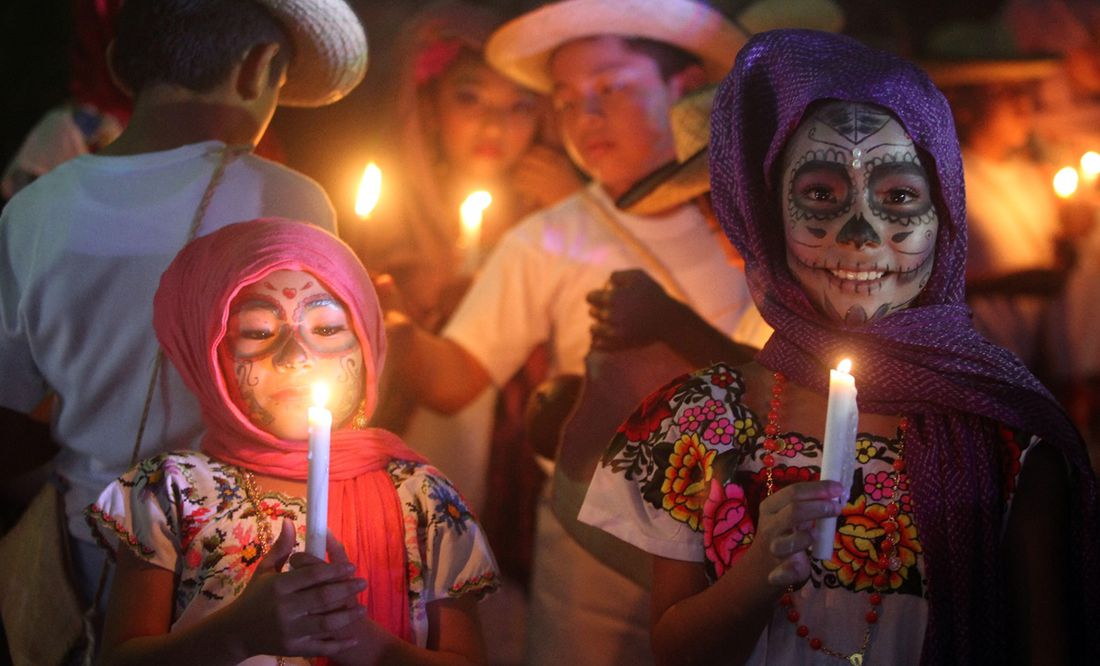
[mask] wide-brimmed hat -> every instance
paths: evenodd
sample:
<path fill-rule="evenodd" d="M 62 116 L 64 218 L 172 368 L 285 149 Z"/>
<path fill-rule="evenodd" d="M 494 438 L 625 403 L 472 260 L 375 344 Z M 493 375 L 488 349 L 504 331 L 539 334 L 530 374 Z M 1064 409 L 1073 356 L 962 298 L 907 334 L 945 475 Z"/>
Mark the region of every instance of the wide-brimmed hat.
<path fill-rule="evenodd" d="M 256 0 L 259 4 L 271 12 L 287 32 L 295 51 L 287 72 L 287 80 L 279 95 L 280 106 L 315 107 L 334 102 L 342 98 L 358 85 L 365 75 L 367 63 L 367 42 L 365 32 L 357 17 L 344 0 Z"/>
<path fill-rule="evenodd" d="M 710 190 L 708 149 L 710 134 L 710 118 L 716 87 L 711 85 L 688 94 L 675 103 L 669 111 L 670 124 L 675 145 L 676 161 L 668 164 L 639 181 L 615 202 L 618 207 L 633 214 L 642 215 L 652 215 L 672 208 Z"/>
<path fill-rule="evenodd" d="M 930 34 L 925 51 L 927 55 L 919 63 L 937 86 L 947 87 L 1040 81 L 1053 76 L 1060 71 L 1061 59 L 1054 54 L 1029 54 L 1020 52 L 1015 38 L 1007 26 L 998 21 L 959 21 L 945 24 Z"/>
<path fill-rule="evenodd" d="M 699 58 L 711 83 L 720 80 L 730 69 L 737 51 L 748 37 L 717 10 L 701 3 L 688 0 L 563 0 L 536 9 L 505 24 L 492 35 L 486 47 L 486 59 L 492 66 L 522 85 L 540 92 L 549 93 L 553 86 L 549 73 L 549 58 L 558 47 L 573 40 L 604 35 L 645 38 L 675 46 Z"/>

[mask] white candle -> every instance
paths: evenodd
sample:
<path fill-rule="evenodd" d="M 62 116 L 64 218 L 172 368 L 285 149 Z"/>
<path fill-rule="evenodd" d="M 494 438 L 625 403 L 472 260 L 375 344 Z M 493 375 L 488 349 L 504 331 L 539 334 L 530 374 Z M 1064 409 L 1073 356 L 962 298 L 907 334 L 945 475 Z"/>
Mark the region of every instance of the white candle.
<path fill-rule="evenodd" d="M 475 272 L 480 262 L 480 238 L 484 211 L 492 202 L 492 197 L 487 191 L 477 190 L 467 196 L 460 207 L 461 231 L 461 244 L 464 254 L 463 272 L 468 274 Z"/>
<path fill-rule="evenodd" d="M 326 545 L 330 445 L 332 413 L 324 407 L 328 397 L 328 387 L 323 384 L 316 384 L 313 388 L 313 396 L 315 404 L 308 409 L 309 436 L 306 529 L 306 552 L 321 559 L 325 559 Z"/>
<path fill-rule="evenodd" d="M 855 464 L 855 445 L 858 421 L 857 393 L 853 377 L 850 373 L 851 363 L 848 359 L 843 359 L 836 370 L 830 370 L 830 386 L 826 418 L 820 479 L 840 482 L 846 491 L 851 485 Z M 813 556 L 819 559 L 832 559 L 836 527 L 836 516 L 815 522 Z"/>

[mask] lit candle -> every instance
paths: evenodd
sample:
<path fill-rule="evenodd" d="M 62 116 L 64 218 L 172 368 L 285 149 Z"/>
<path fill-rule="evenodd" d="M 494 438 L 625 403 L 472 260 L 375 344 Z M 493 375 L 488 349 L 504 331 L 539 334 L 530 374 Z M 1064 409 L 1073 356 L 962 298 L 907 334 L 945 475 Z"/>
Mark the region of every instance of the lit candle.
<path fill-rule="evenodd" d="M 480 240 L 483 214 L 485 210 L 492 202 L 492 197 L 487 191 L 479 190 L 469 194 L 460 206 L 461 234 L 460 244 L 464 253 L 463 273 L 473 273 L 480 262 Z"/>
<path fill-rule="evenodd" d="M 380 168 L 373 162 L 369 162 L 365 168 L 358 188 L 355 205 L 355 213 L 361 219 L 367 219 L 377 204 L 380 198 L 382 181 L 382 174 Z"/>
<path fill-rule="evenodd" d="M 845 358 L 838 365 L 837 369 L 830 371 L 830 384 L 826 418 L 820 479 L 838 481 L 847 490 L 851 484 L 855 463 L 855 445 L 858 421 L 857 393 L 853 377 L 850 373 L 851 361 Z M 832 559 L 836 527 L 836 516 L 816 521 L 814 533 L 813 557 L 820 559 Z"/>
<path fill-rule="evenodd" d="M 1079 176 L 1075 168 L 1068 166 L 1059 170 L 1055 175 L 1053 179 L 1053 184 L 1054 190 L 1057 196 L 1064 199 L 1068 198 L 1074 195 L 1077 190 L 1079 181 Z"/>
<path fill-rule="evenodd" d="M 306 552 L 321 559 L 325 559 L 326 547 L 330 441 L 332 421 L 332 413 L 324 407 L 328 399 L 328 386 L 319 383 L 313 386 L 314 405 L 308 408 L 308 429 L 309 435 L 306 526 Z"/>

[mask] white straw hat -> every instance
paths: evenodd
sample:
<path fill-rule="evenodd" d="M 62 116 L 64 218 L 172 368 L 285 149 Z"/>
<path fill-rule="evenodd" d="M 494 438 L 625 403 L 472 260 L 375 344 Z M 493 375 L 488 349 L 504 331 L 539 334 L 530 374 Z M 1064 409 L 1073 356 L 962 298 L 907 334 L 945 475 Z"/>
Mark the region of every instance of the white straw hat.
<path fill-rule="evenodd" d="M 288 33 L 296 52 L 287 71 L 287 81 L 279 94 L 279 106 L 314 107 L 325 105 L 341 99 L 359 84 L 365 75 L 367 63 L 367 42 L 364 30 L 355 14 L 344 0 L 256 0 L 259 4 L 271 12 Z"/>
<path fill-rule="evenodd" d="M 486 46 L 485 57 L 491 65 L 522 85 L 544 93 L 550 92 L 553 86 L 549 73 L 549 58 L 557 48 L 572 40 L 603 35 L 646 38 L 678 47 L 700 58 L 710 82 L 717 82 L 729 71 L 738 50 L 747 40 L 746 36 L 717 10 L 701 3 L 688 0 L 564 0 L 546 5 L 506 23 L 493 34 Z"/>

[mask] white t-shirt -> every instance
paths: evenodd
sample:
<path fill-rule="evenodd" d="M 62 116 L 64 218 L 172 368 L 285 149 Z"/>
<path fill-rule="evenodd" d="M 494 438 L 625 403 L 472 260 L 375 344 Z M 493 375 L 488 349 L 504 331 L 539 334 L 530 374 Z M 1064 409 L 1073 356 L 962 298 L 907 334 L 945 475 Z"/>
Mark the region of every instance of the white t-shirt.
<path fill-rule="evenodd" d="M 585 195 L 597 198 L 629 233 L 648 248 L 674 277 L 693 310 L 714 327 L 747 344 L 761 347 L 771 333 L 753 306 L 742 268 L 729 263 L 721 244 L 728 242 L 718 231 L 710 227 L 696 206 L 684 206 L 666 215 L 641 217 L 618 211 L 597 183 L 554 206 L 529 216 L 502 239 L 442 334 L 458 343 L 481 363 L 497 386 L 503 385 L 521 366 L 536 345 L 549 340 L 551 348 L 551 374 L 584 374 L 584 358 L 589 349 L 591 320 L 585 294 L 606 284 L 612 271 L 642 267 L 671 294 L 673 289 L 597 214 Z"/>
<path fill-rule="evenodd" d="M 200 200 L 210 181 L 224 144 L 213 140 L 161 152 L 129 156 L 84 155 L 59 166 L 21 191 L 5 206 L 0 223 L 0 405 L 23 412 L 32 410 L 52 388 L 59 398 L 52 425 L 53 438 L 63 447 L 56 460 L 58 473 L 71 484 L 65 498 L 70 534 L 88 539 L 81 512 L 104 487 L 128 468 L 158 345 L 152 328 L 152 300 L 162 272 L 185 243 Z M 231 159 L 213 196 L 198 234 L 203 235 L 231 223 L 266 216 L 279 216 L 304 220 L 335 232 L 335 211 L 321 187 L 301 174 L 248 153 Z M 164 450 L 195 447 L 202 429 L 197 403 L 173 368 L 165 362 L 151 406 L 139 459 Z"/>

